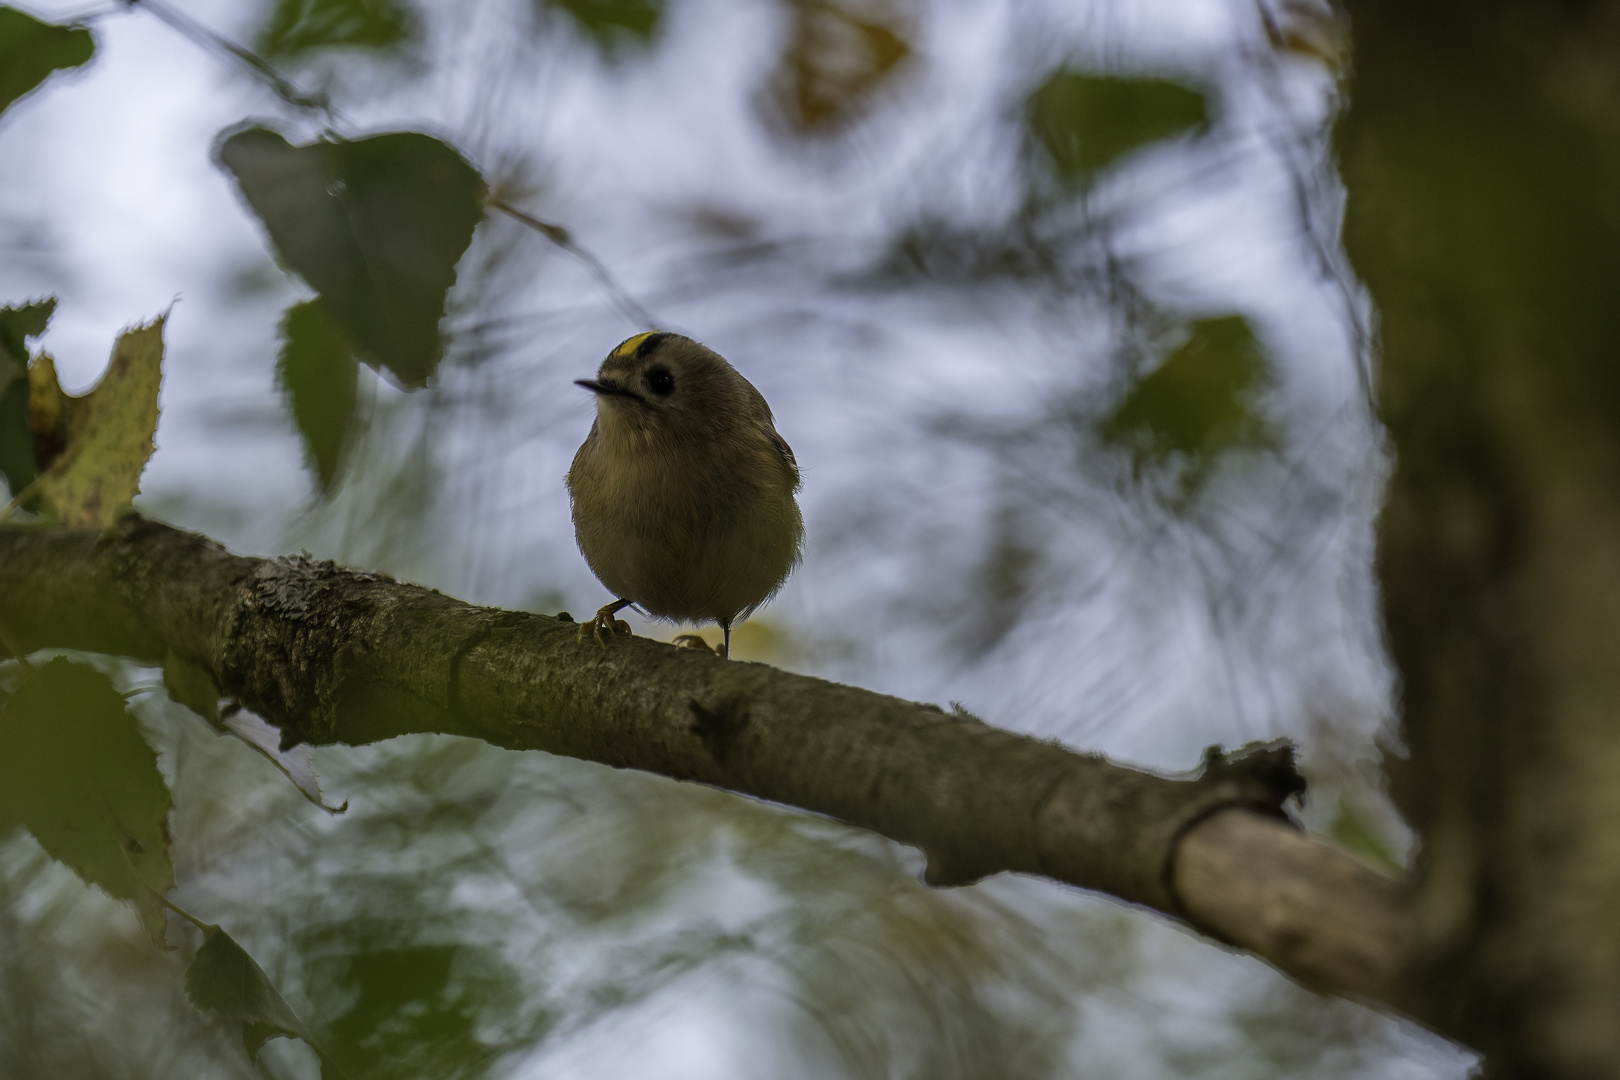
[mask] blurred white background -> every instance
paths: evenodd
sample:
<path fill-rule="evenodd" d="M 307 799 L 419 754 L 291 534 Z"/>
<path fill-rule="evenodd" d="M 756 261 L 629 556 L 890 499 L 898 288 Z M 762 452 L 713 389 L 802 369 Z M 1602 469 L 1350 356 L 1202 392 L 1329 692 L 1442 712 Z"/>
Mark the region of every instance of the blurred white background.
<path fill-rule="evenodd" d="M 1313 785 L 1306 823 L 1398 862 L 1410 842 L 1381 795 L 1376 764 L 1392 698 L 1369 555 L 1385 460 L 1363 396 L 1371 314 L 1340 254 L 1329 126 L 1342 99 L 1332 17 L 1305 5 L 1267 10 L 1248 0 L 944 0 L 843 5 L 904 47 L 815 129 L 779 91 L 814 51 L 796 29 L 828 4 L 669 0 L 650 35 L 594 38 L 565 9 L 521 0 L 418 4 L 412 34 L 390 50 L 320 50 L 284 62 L 295 83 L 330 94 L 342 134 L 424 129 L 456 145 L 513 204 L 567 229 L 658 322 L 717 347 L 765 393 L 804 471 L 805 565 L 737 637 L 738 654 L 920 700 L 961 703 L 989 721 L 1167 772 L 1194 769 L 1205 746 L 1293 736 Z M 660 779 L 430 737 L 314 752 L 336 818 L 307 803 L 267 763 L 155 694 L 140 695 L 142 716 L 173 788 L 178 903 L 232 932 L 362 1076 L 665 1077 L 1464 1077 L 1472 1058 L 1398 1020 L 1308 992 L 1157 917 L 1047 883 L 1003 878 L 940 894 L 919 885 L 916 854 L 855 830 Z M 581 615 L 608 600 L 575 550 L 562 476 L 592 417 L 582 378 L 638 326 L 584 262 L 498 215 L 481 225 L 451 300 L 449 355 L 433 388 L 409 395 L 362 370 L 364 433 L 337 494 L 319 501 L 274 379 L 279 311 L 310 291 L 276 267 L 265 237 L 209 154 L 219 131 L 252 117 L 305 141 L 322 125 L 147 12 L 115 4 L 91 13 L 98 54 L 85 70 L 60 75 L 0 118 L 0 300 L 60 298 L 45 344 L 73 391 L 93 383 L 119 330 L 172 307 L 159 441 L 137 506 L 249 554 L 299 551 L 392 573 L 479 603 Z M 184 1002 L 176 956 L 154 954 L 131 917 L 17 836 L 0 843 L 0 1066 L 4 1076 L 253 1076 L 234 1036 Z M 1270 441 L 1214 459 L 1190 493 L 1135 470 L 1096 423 L 1204 317 L 1246 316 L 1271 365 L 1260 408 Z M 1084 191 L 1056 194 L 1025 122 L 1028 96 L 1059 67 L 1167 78 L 1205 93 L 1209 127 L 1126 155 Z M 174 0 L 175 6 L 228 38 L 254 44 L 270 6 Z M 275 1040 L 260 1058 L 270 1076 L 316 1076 L 308 1048 Z M 64 22 L 86 8 L 39 2 L 29 12 Z"/>

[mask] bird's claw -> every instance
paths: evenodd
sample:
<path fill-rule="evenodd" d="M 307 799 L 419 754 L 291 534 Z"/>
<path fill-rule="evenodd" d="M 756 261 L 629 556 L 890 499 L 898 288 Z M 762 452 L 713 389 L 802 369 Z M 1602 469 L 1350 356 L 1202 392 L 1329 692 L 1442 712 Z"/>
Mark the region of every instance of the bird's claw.
<path fill-rule="evenodd" d="M 714 649 L 700 636 L 696 634 L 681 634 L 672 639 L 671 644 L 679 648 L 701 651 L 714 655 Z"/>
<path fill-rule="evenodd" d="M 717 649 L 711 646 L 700 636 L 696 634 L 681 634 L 672 639 L 672 644 L 679 648 L 693 649 L 725 658 L 726 652 L 724 645 Z"/>
<path fill-rule="evenodd" d="M 588 634 L 594 637 L 599 646 L 606 652 L 607 642 L 603 635 L 604 631 L 610 636 L 620 632 L 629 636 L 633 633 L 630 626 L 625 620 L 614 618 L 619 606 L 607 605 L 599 610 L 594 618 L 580 624 L 576 640 L 584 641 Z"/>

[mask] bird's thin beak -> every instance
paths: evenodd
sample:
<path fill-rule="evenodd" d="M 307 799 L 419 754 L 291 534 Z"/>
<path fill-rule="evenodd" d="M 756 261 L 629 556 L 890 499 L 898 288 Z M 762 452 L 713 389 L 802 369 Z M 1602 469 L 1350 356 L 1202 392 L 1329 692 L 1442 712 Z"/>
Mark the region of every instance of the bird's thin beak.
<path fill-rule="evenodd" d="M 611 380 L 602 379 L 600 380 L 575 380 L 576 384 L 589 390 L 602 397 L 613 397 L 626 398 L 637 402 L 645 408 L 647 401 L 634 391 Z"/>

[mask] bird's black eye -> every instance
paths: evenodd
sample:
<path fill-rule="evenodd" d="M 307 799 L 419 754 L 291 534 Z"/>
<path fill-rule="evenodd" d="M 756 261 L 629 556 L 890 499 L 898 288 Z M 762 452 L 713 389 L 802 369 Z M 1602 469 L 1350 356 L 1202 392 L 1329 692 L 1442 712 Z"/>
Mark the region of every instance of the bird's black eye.
<path fill-rule="evenodd" d="M 674 390 L 674 379 L 669 370 L 661 366 L 650 369 L 645 376 L 645 381 L 649 389 L 654 393 L 664 397 Z"/>

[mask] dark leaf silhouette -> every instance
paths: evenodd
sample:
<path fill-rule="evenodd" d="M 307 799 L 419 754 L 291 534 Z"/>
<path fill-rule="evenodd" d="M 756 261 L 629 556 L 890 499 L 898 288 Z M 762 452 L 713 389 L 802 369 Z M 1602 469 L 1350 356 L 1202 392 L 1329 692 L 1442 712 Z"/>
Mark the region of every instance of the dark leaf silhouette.
<path fill-rule="evenodd" d="M 0 310 L 0 470 L 13 494 L 20 492 L 35 479 L 37 468 L 29 410 L 30 402 L 28 371 L 29 355 L 25 339 L 42 335 L 54 310 L 56 301 L 52 298 Z"/>
<path fill-rule="evenodd" d="M 537 7 L 561 10 L 603 50 L 612 50 L 627 41 L 649 42 L 661 22 L 663 11 L 663 0 L 537 0 Z"/>
<path fill-rule="evenodd" d="M 319 1050 L 305 1025 L 286 1002 L 264 971 L 240 945 L 218 926 L 204 926 L 204 943 L 186 970 L 185 987 L 188 998 L 199 1008 L 241 1023 L 242 1042 L 250 1056 L 255 1055 L 265 1042 L 274 1037 L 299 1038 Z"/>
<path fill-rule="evenodd" d="M 1057 175 L 1066 182 L 1084 182 L 1123 155 L 1149 143 L 1194 131 L 1206 123 L 1206 106 L 1202 94 L 1167 80 L 1093 75 L 1062 68 L 1046 80 L 1028 99 L 1025 118 L 1032 137 L 1043 149 Z"/>
<path fill-rule="evenodd" d="M 331 1055 L 347 1063 L 365 1062 L 364 1075 L 375 1080 L 405 1080 L 426 1075 L 464 1079 L 485 1076 L 502 1051 L 498 1025 L 520 984 L 515 973 L 492 951 L 474 946 L 446 943 L 404 945 L 373 937 L 380 927 L 350 927 L 343 934 L 305 945 L 315 951 L 337 950 L 313 962 L 312 969 L 323 974 L 322 990 L 335 1005 L 324 1032 Z"/>
<path fill-rule="evenodd" d="M 58 657 L 24 678 L 0 715 L 0 825 L 17 824 L 30 831 L 50 855 L 111 896 L 134 903 L 150 936 L 161 941 L 165 925 L 163 897 L 174 884 L 166 820 L 171 798 L 151 750 L 107 676 L 88 665 Z"/>
<path fill-rule="evenodd" d="M 90 31 L 82 27 L 61 26 L 42 22 L 14 8 L 0 6 L 0 112 L 44 82 L 55 71 L 82 65 L 90 60 L 94 51 L 94 42 Z"/>
<path fill-rule="evenodd" d="M 282 345 L 277 368 L 278 380 L 300 434 L 308 464 L 316 474 L 322 491 L 329 492 L 335 483 L 356 422 L 357 364 L 352 350 L 327 315 L 320 299 L 293 304 L 284 314 L 281 327 Z"/>
<path fill-rule="evenodd" d="M 416 132 L 387 133 L 358 140 L 324 140 L 296 148 L 275 132 L 254 126 L 227 136 L 218 144 L 217 159 L 234 176 L 247 202 L 264 224 L 280 259 L 319 292 L 326 312 L 367 362 L 386 370 L 407 387 L 423 387 L 434 372 L 444 350 L 438 328 L 459 261 L 483 212 L 484 180 L 455 150 L 440 141 Z"/>

